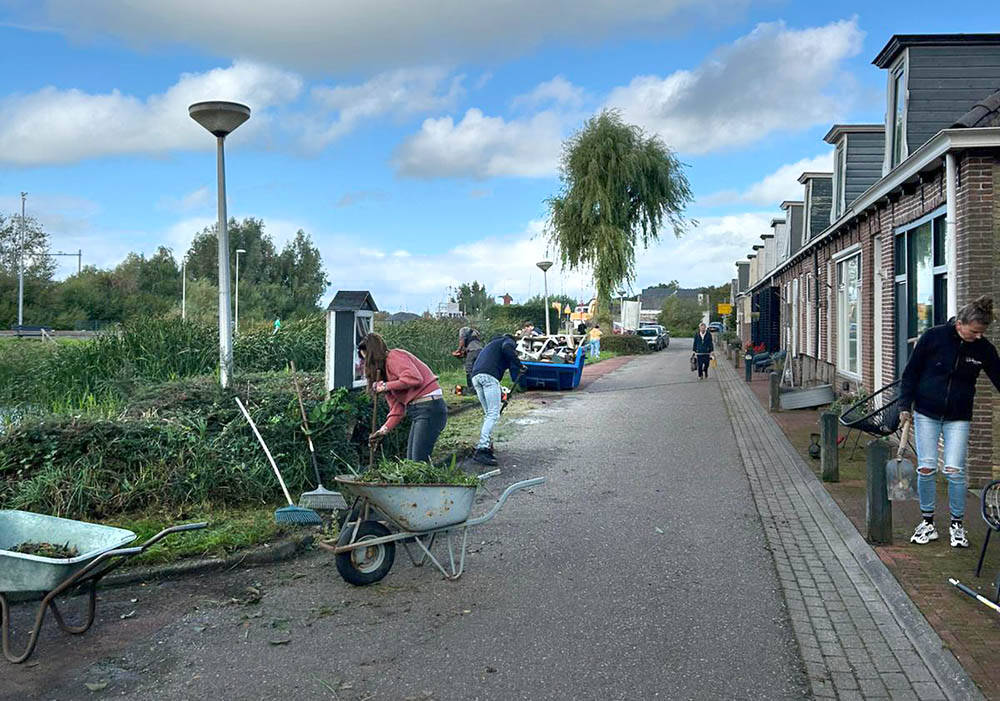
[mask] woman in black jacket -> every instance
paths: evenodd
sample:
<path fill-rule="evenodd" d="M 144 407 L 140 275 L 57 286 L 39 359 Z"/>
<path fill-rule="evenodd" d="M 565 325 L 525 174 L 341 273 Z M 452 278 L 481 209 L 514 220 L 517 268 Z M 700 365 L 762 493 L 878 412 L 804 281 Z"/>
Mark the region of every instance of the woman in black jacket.
<path fill-rule="evenodd" d="M 996 348 L 983 336 L 993 319 L 993 300 L 985 295 L 962 307 L 954 320 L 929 329 L 921 335 L 903 373 L 900 392 L 901 420 L 910 420 L 912 406 L 918 462 L 917 481 L 922 519 L 911 537 L 912 543 L 925 544 L 939 538 L 934 521 L 939 437 L 943 435 L 944 473 L 947 477 L 951 520 L 949 532 L 951 547 L 968 547 L 967 534 L 963 524 L 966 500 L 967 478 L 965 467 L 976 380 L 984 369 L 994 385 L 1000 391 L 1000 361 Z"/>
<path fill-rule="evenodd" d="M 693 353 L 696 357 L 698 374 L 699 380 L 703 377 L 707 379 L 710 360 L 714 353 L 714 346 L 711 332 L 708 331 L 705 324 L 701 322 L 698 331 L 695 335 L 693 345 Z"/>

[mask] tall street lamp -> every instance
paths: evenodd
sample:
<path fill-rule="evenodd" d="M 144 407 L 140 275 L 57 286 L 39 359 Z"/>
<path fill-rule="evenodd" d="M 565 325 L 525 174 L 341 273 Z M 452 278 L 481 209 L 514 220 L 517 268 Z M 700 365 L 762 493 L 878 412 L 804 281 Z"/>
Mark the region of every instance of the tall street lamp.
<path fill-rule="evenodd" d="M 229 283 L 229 254 L 225 185 L 224 139 L 250 117 L 251 111 L 248 106 L 232 102 L 216 101 L 197 102 L 189 106 L 189 115 L 197 122 L 217 138 L 218 218 L 218 262 L 220 357 L 220 384 L 225 389 L 228 385 L 232 370 L 232 332 L 230 314 L 231 305 Z"/>
<path fill-rule="evenodd" d="M 241 248 L 235 251 L 236 257 L 235 293 L 235 317 L 234 328 L 238 333 L 239 317 L 239 258 L 240 254 L 245 254 L 247 251 Z"/>
<path fill-rule="evenodd" d="M 547 288 L 547 270 L 550 269 L 553 264 L 550 260 L 544 260 L 537 263 L 536 266 L 543 271 L 544 289 L 545 317 L 546 336 L 550 336 L 549 304 Z"/>

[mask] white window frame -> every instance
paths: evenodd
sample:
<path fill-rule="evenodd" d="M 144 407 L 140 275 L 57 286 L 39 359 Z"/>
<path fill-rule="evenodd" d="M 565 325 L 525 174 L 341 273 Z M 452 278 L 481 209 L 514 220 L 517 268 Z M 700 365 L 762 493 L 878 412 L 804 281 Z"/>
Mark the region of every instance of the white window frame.
<path fill-rule="evenodd" d="M 910 73 L 908 58 L 909 56 L 908 49 L 904 49 L 900 57 L 891 67 L 888 72 L 887 98 L 885 130 L 885 154 L 883 168 L 883 175 L 887 174 L 894 168 L 907 159 L 909 155 L 907 141 L 908 102 L 909 94 L 908 86 Z M 895 112 L 893 108 L 896 101 L 896 80 L 900 73 L 903 77 L 904 93 L 902 97 L 902 122 L 900 159 L 898 163 L 893 164 L 893 155 L 895 148 Z"/>
<path fill-rule="evenodd" d="M 837 299 L 837 334 L 836 365 L 838 374 L 860 382 L 863 369 L 864 330 L 863 325 L 863 263 L 860 244 L 856 244 L 837 253 L 833 258 L 835 265 L 835 275 Z M 857 372 L 847 369 L 849 328 L 849 323 L 845 313 L 847 308 L 846 287 L 841 285 L 840 278 L 841 266 L 847 264 L 852 258 L 857 258 L 858 264 L 857 336 Z"/>
<path fill-rule="evenodd" d="M 806 273 L 805 282 L 806 287 L 805 291 L 806 321 L 806 346 L 804 350 L 804 354 L 809 355 L 813 352 L 815 334 L 818 329 L 814 329 L 813 322 L 813 317 L 815 313 L 815 278 L 813 272 Z"/>
<path fill-rule="evenodd" d="M 848 142 L 846 134 L 841 137 L 836 146 L 834 153 L 834 171 L 831 216 L 831 224 L 837 221 L 843 214 L 846 208 L 846 175 Z"/>
<path fill-rule="evenodd" d="M 813 181 L 811 178 L 806 181 L 805 186 L 803 213 L 803 222 L 802 239 L 801 243 L 803 247 L 811 237 L 811 228 L 810 223 L 811 207 L 812 187 Z"/>

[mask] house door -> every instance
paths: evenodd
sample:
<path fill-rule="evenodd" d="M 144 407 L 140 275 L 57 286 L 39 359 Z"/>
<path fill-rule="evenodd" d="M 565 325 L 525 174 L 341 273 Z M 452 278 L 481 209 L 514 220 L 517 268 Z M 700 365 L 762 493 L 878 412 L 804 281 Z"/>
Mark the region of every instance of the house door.
<path fill-rule="evenodd" d="M 873 349 L 874 377 L 872 390 L 876 391 L 884 386 L 883 365 L 883 355 L 882 342 L 883 338 L 882 325 L 883 293 L 883 286 L 884 278 L 882 268 L 882 236 L 876 236 L 874 240 L 873 263 L 873 285 L 874 289 L 873 312 Z"/>

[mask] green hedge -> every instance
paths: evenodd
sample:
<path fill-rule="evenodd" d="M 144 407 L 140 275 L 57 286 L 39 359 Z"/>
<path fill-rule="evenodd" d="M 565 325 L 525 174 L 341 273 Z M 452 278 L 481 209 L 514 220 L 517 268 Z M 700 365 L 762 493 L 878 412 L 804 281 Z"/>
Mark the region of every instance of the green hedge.
<path fill-rule="evenodd" d="M 612 351 L 621 354 L 643 354 L 651 352 L 650 348 L 646 342 L 640 337 L 635 335 L 610 335 L 606 334 L 601 339 L 601 351 Z"/>
<path fill-rule="evenodd" d="M 179 510 L 202 504 L 229 505 L 273 502 L 282 495 L 276 479 L 250 428 L 236 406 L 233 392 L 222 390 L 212 376 L 151 386 L 137 396 L 125 415 L 112 419 L 64 415 L 27 418 L 0 435 L 0 504 L 4 508 L 17 508 L 76 518 L 96 518 L 151 506 Z M 240 376 L 235 383 L 278 464 L 293 496 L 315 485 L 290 373 Z M 348 471 L 344 462 L 357 466 L 367 463 L 372 401 L 363 393 L 340 390 L 324 401 L 321 374 L 302 375 L 306 404 L 324 483 L 332 486 L 334 476 Z M 390 434 L 382 447 L 389 456 L 405 454 L 406 424 Z M 386 405 L 380 401 L 378 422 L 385 419 Z"/>

